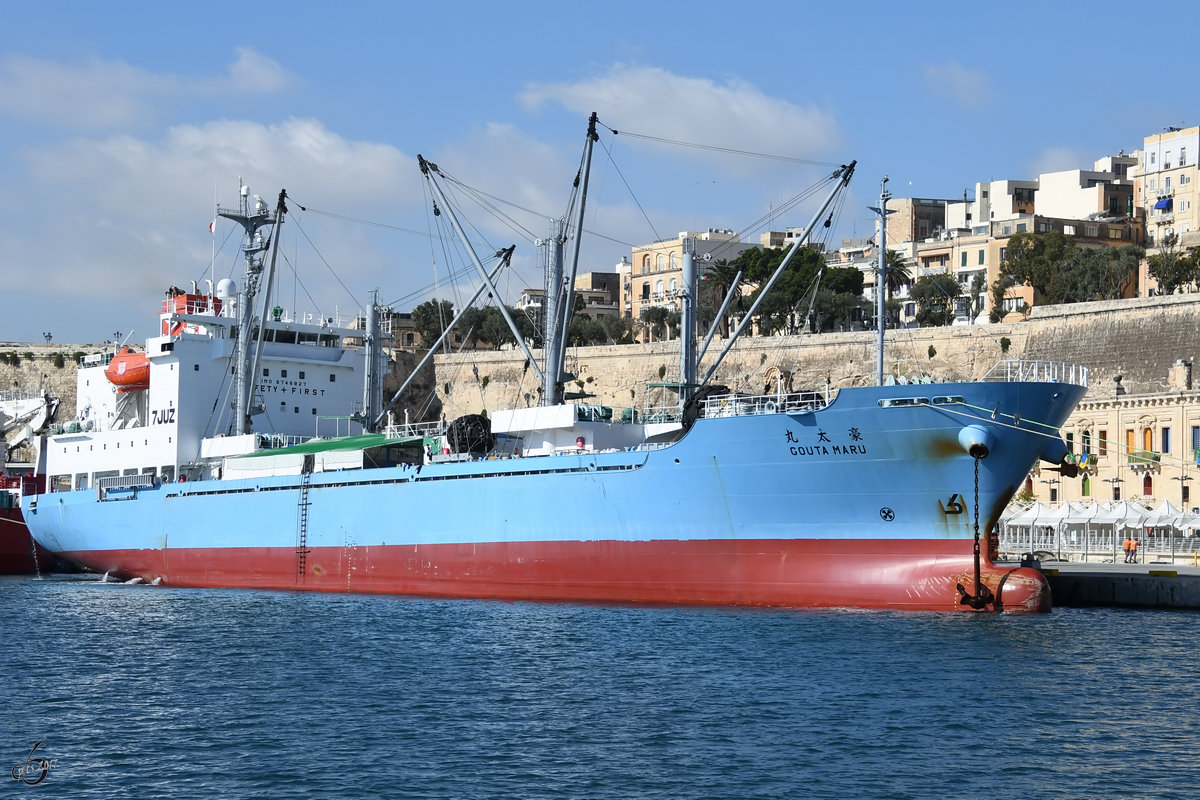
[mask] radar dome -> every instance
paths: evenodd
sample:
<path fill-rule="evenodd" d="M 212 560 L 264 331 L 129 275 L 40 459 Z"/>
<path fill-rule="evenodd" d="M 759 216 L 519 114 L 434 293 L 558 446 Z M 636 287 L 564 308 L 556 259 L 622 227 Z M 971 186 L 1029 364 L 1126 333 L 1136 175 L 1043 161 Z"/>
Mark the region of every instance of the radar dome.
<path fill-rule="evenodd" d="M 232 279 L 226 278 L 218 282 L 216 288 L 216 297 L 223 299 L 228 299 L 236 297 L 237 293 L 237 285 Z"/>

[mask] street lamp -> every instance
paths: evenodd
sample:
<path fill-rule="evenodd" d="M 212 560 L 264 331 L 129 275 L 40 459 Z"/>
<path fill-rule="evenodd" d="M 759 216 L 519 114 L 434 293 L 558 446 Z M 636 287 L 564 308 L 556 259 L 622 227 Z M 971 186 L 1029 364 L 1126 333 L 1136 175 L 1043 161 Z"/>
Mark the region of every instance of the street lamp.
<path fill-rule="evenodd" d="M 1189 488 L 1186 483 L 1192 479 L 1186 475 L 1172 477 L 1172 479 L 1180 482 L 1181 510 L 1186 511 L 1190 498 Z"/>
<path fill-rule="evenodd" d="M 1114 501 L 1120 499 L 1120 488 L 1119 484 L 1123 482 L 1121 478 L 1116 477 L 1114 478 L 1109 478 L 1103 479 L 1105 483 L 1110 483 L 1112 486 L 1112 498 Z"/>

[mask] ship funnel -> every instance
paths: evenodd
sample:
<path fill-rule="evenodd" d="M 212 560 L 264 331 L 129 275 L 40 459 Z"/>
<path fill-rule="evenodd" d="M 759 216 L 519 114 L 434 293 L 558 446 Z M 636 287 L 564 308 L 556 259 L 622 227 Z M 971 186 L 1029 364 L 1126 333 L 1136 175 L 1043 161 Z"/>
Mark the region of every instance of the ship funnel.
<path fill-rule="evenodd" d="M 994 446 L 994 437 L 982 427 L 977 425 L 970 425 L 959 431 L 958 440 L 961 447 L 974 458 L 982 459 L 987 457 Z"/>

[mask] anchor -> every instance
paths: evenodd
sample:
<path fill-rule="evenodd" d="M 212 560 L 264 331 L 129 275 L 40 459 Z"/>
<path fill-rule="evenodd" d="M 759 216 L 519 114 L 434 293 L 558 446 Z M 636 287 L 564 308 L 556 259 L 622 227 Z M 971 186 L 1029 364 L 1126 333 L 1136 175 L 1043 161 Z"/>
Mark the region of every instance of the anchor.
<path fill-rule="evenodd" d="M 973 452 L 974 464 L 974 571 L 975 593 L 971 595 L 961 583 L 956 584 L 960 597 L 960 604 L 966 605 L 975 610 L 981 610 L 994 603 L 997 610 L 1001 607 L 992 591 L 982 583 L 981 574 L 981 556 L 979 522 L 979 464 L 982 456 Z"/>

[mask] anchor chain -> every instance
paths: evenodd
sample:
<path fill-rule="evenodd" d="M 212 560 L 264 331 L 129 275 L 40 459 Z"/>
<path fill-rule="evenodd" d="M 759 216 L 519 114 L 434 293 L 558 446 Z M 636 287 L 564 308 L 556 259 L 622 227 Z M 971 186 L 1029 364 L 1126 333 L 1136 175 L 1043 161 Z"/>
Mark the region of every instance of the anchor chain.
<path fill-rule="evenodd" d="M 981 576 L 981 549 L 979 523 L 979 471 L 980 457 L 974 456 L 974 547 L 973 551 L 974 567 L 975 593 L 970 595 L 960 582 L 957 586 L 960 595 L 960 604 L 966 605 L 978 611 L 997 601 L 990 588 L 983 584 Z"/>

